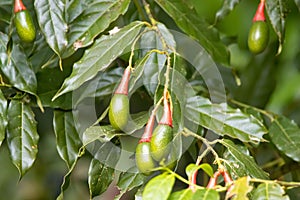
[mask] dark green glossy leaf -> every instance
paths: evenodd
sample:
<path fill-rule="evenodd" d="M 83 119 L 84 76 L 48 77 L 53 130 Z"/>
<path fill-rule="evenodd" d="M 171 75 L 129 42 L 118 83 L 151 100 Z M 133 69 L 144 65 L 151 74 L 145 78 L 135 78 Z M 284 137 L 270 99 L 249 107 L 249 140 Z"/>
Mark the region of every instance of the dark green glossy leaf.
<path fill-rule="evenodd" d="M 134 22 L 119 30 L 121 31 L 111 35 L 105 35 L 98 39 L 85 53 L 81 60 L 76 63 L 73 67 L 72 73 L 64 82 L 62 86 L 53 99 L 55 99 L 61 95 L 68 92 L 78 88 L 85 82 L 91 79 L 96 76 L 98 71 L 103 71 L 120 55 L 121 55 L 126 48 L 131 45 L 131 44 L 137 36 L 143 24 L 142 22 Z"/>
<path fill-rule="evenodd" d="M 124 193 L 133 189 L 143 184 L 144 184 L 145 180 L 147 176 L 146 176 L 139 172 L 137 168 L 135 166 L 134 169 L 132 168 L 125 172 L 122 172 L 119 177 L 117 185 L 121 192 L 120 191 L 120 195 L 117 196 L 119 197 L 115 197 L 115 200 L 120 199 Z"/>
<path fill-rule="evenodd" d="M 262 170 L 256 163 L 252 156 L 245 154 L 239 150 L 239 147 L 230 140 L 224 139 L 222 140 L 219 141 L 219 142 L 226 147 L 228 151 L 236 160 L 236 165 L 238 165 L 237 167 L 245 168 L 246 172 L 247 170 L 247 175 L 248 175 L 255 178 L 268 179 L 268 177 L 267 173 Z"/>
<path fill-rule="evenodd" d="M 251 115 L 243 113 L 238 109 L 234 109 L 230 107 L 225 103 L 219 104 L 213 104 L 207 99 L 203 97 L 199 96 L 196 96 L 188 98 L 187 103 L 185 117 L 193 122 L 213 131 L 217 134 L 222 135 L 227 135 L 233 138 L 236 138 L 244 142 L 248 142 L 257 143 L 264 140 L 262 136 L 268 132 L 262 122 Z"/>
<path fill-rule="evenodd" d="M 195 11 L 189 8 L 183 0 L 155 0 L 171 17 L 182 30 L 189 35 L 193 37 L 213 56 L 215 60 L 223 64 L 228 65 L 229 59 L 229 54 L 227 50 L 225 45 L 221 42 L 216 30 L 212 27 L 205 21 L 197 15 Z"/>
<path fill-rule="evenodd" d="M 36 0 L 34 3 L 35 8 L 37 15 L 39 25 L 44 35 L 46 40 L 49 45 L 57 55 L 61 55 L 62 53 L 66 48 L 68 44 L 67 35 L 68 30 L 68 26 L 66 21 L 64 17 L 65 15 L 65 1 L 61 0 Z"/>
<path fill-rule="evenodd" d="M 111 168 L 100 162 L 96 159 L 92 159 L 90 165 L 88 175 L 88 181 L 90 193 L 91 200 L 94 197 L 99 195 L 106 191 L 109 186 L 113 180 L 114 176 L 114 169 Z"/>
<path fill-rule="evenodd" d="M 116 133 L 114 128 L 111 127 L 113 126 L 108 125 L 106 126 L 92 126 L 86 129 L 87 130 L 83 133 L 82 140 L 84 146 L 85 146 L 97 140 L 104 143 L 104 142 L 108 142 L 113 138 L 118 135 L 122 135 L 117 133 Z"/>
<path fill-rule="evenodd" d="M 286 195 L 284 195 L 285 193 L 284 189 L 278 184 L 276 183 L 261 183 L 254 192 L 252 198 L 250 199 L 257 200 L 289 200 L 290 198 Z"/>
<path fill-rule="evenodd" d="M 0 147 L 5 137 L 5 132 L 8 121 L 7 120 L 7 101 L 4 96 L 1 90 L 0 91 Z"/>
<path fill-rule="evenodd" d="M 67 10 L 69 31 L 67 36 L 68 38 L 68 50 L 63 57 L 66 57 L 70 55 L 79 48 L 85 47 L 92 44 L 95 37 L 107 29 L 111 22 L 115 21 L 118 17 L 126 12 L 130 2 L 130 0 L 123 0 L 93 1 L 88 0 L 82 1 L 75 0 L 69 5 Z"/>
<path fill-rule="evenodd" d="M 17 45 L 13 45 L 12 49 L 10 52 L 7 48 L 8 43 L 9 39 L 8 36 L 0 32 L 0 66 L 1 70 L 6 77 L 8 79 L 10 84 L 18 89 L 29 93 L 34 95 L 36 94 L 37 86 L 37 82 L 34 71 L 32 69 L 27 60 L 27 58 L 24 52 L 21 47 L 22 46 Z"/>
<path fill-rule="evenodd" d="M 20 178 L 22 178 L 25 173 L 31 168 L 36 158 L 38 150 L 38 146 L 39 136 L 37 132 L 36 122 L 34 118 L 34 114 L 31 109 L 29 105 L 27 105 L 23 102 L 17 100 L 13 100 L 9 103 L 7 114 L 8 112 L 7 140 L 8 146 L 10 153 L 11 158 L 14 164 L 19 170 Z"/>
<path fill-rule="evenodd" d="M 147 184 L 143 192 L 143 194 L 142 196 L 143 200 L 151 200 L 156 199 L 163 200 L 167 200 L 172 190 L 173 186 L 175 182 L 175 176 L 172 174 L 164 173 L 162 174 L 157 176 L 151 179 Z"/>
<path fill-rule="evenodd" d="M 54 130 L 56 137 L 56 145 L 58 152 L 60 156 L 66 163 L 69 169 L 70 169 L 74 162 L 76 161 L 78 153 L 79 150 L 82 145 L 77 131 L 74 122 L 73 115 L 72 111 L 60 111 L 56 110 L 55 112 L 54 110 L 53 124 Z"/>
<path fill-rule="evenodd" d="M 300 162 L 300 130 L 297 124 L 294 122 L 283 116 L 280 116 L 272 121 L 269 130 L 270 137 L 272 141 L 279 150 L 292 159 L 298 162 Z"/>
<path fill-rule="evenodd" d="M 222 7 L 217 11 L 216 16 L 216 21 L 222 20 L 225 16 L 226 16 L 234 9 L 236 5 L 240 3 L 241 0 L 224 0 L 223 3 Z"/>
<path fill-rule="evenodd" d="M 232 189 L 228 190 L 229 191 L 226 195 L 229 197 L 234 196 L 230 199 L 235 200 L 249 200 L 248 195 L 249 192 L 251 192 L 253 187 L 249 185 L 250 178 L 248 177 L 243 177 L 234 181 L 234 183 Z"/>
<path fill-rule="evenodd" d="M 287 11 L 287 1 L 285 0 L 266 0 L 266 10 L 268 14 L 270 21 L 274 30 L 278 37 L 279 42 L 278 53 L 278 54 L 281 53 L 282 47 L 284 41 L 285 31 L 285 27 Z"/>

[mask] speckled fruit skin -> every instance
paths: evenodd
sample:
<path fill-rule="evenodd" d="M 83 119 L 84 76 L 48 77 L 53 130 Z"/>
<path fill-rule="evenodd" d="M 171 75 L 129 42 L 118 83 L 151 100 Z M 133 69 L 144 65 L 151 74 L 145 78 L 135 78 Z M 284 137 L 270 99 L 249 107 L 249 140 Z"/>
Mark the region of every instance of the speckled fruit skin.
<path fill-rule="evenodd" d="M 24 42 L 32 42 L 34 41 L 36 36 L 36 32 L 34 24 L 31 16 L 28 10 L 23 10 L 16 13 L 15 12 L 15 17 L 14 19 L 15 25 L 19 38 Z"/>
<path fill-rule="evenodd" d="M 151 156 L 150 151 L 150 142 L 142 142 L 138 144 L 136 148 L 136 164 L 138 168 L 140 171 L 141 172 L 147 175 L 149 175 L 151 174 L 150 170 L 154 168 L 155 168 L 156 165 L 155 162 Z"/>
<path fill-rule="evenodd" d="M 261 53 L 266 47 L 268 43 L 269 37 L 269 31 L 267 23 L 264 21 L 254 21 L 252 25 L 249 32 L 248 39 L 248 45 L 249 49 L 252 53 L 257 54 Z"/>
<path fill-rule="evenodd" d="M 109 117 L 110 123 L 115 129 L 120 130 L 124 130 L 128 122 L 129 116 L 129 99 L 127 95 L 123 94 L 114 94 L 111 100 L 109 110 Z"/>
<path fill-rule="evenodd" d="M 154 160 L 158 161 L 158 162 L 167 157 L 170 152 L 171 142 L 173 138 L 173 130 L 171 126 L 164 124 L 159 124 L 155 129 L 151 138 L 150 145 L 151 154 Z"/>

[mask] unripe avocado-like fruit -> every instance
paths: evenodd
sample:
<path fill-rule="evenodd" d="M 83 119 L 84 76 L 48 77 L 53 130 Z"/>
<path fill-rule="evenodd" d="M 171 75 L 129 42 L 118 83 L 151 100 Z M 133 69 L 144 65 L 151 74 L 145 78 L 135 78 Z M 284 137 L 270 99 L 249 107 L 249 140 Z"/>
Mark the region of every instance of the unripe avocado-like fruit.
<path fill-rule="evenodd" d="M 32 42 L 34 41 L 36 36 L 36 32 L 34 24 L 31 16 L 28 10 L 23 10 L 18 12 L 17 13 L 16 11 L 14 20 L 15 24 L 16 30 L 20 39 L 24 42 Z"/>
<path fill-rule="evenodd" d="M 137 166 L 140 171 L 141 172 L 147 175 L 148 175 L 152 172 L 149 171 L 156 167 L 154 166 L 156 165 L 155 162 L 151 156 L 150 151 L 150 142 L 141 142 L 137 145 L 136 150 L 136 156 L 135 154 L 136 164 Z"/>
<path fill-rule="evenodd" d="M 248 39 L 248 46 L 251 52 L 255 53 L 253 54 L 258 54 L 262 52 L 266 47 L 268 43 L 269 37 L 269 31 L 267 23 L 264 21 L 254 21 L 252 25 L 249 32 Z"/>
<path fill-rule="evenodd" d="M 173 138 L 173 130 L 171 126 L 164 124 L 158 124 L 158 125 L 153 132 L 150 143 L 150 148 L 152 157 L 157 161 L 160 161 L 165 158 L 165 160 L 170 152 L 171 142 Z"/>
<path fill-rule="evenodd" d="M 111 100 L 109 110 L 109 119 L 110 123 L 113 127 L 114 128 L 118 130 L 124 130 L 128 122 L 129 116 L 129 100 L 128 95 L 122 94 L 114 94 Z"/>

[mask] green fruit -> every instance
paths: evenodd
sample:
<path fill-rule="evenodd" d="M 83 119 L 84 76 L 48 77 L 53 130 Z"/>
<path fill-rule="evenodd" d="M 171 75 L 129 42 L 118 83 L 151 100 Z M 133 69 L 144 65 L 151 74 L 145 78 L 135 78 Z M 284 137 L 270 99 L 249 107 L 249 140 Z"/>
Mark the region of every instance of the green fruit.
<path fill-rule="evenodd" d="M 162 159 L 167 158 L 167 157 L 170 152 L 171 142 L 173 138 L 173 130 L 171 126 L 163 124 L 159 124 L 155 129 L 151 138 L 150 145 L 151 154 L 153 158 L 157 161 L 161 161 Z"/>
<path fill-rule="evenodd" d="M 111 100 L 109 110 L 109 117 L 110 123 L 115 129 L 120 130 L 124 130 L 128 122 L 129 116 L 129 100 L 127 95 L 123 94 L 114 94 Z"/>
<path fill-rule="evenodd" d="M 141 172 L 148 175 L 152 172 L 149 171 L 153 169 L 154 167 L 155 169 L 155 162 L 151 156 L 150 151 L 150 143 L 148 142 L 142 142 L 138 144 L 136 148 L 136 164 L 138 168 L 140 171 Z"/>
<path fill-rule="evenodd" d="M 269 32 L 267 23 L 264 21 L 254 21 L 252 25 L 249 32 L 248 39 L 248 46 L 251 52 L 255 53 L 256 54 L 261 53 L 266 47 L 268 43 L 269 37 Z"/>
<path fill-rule="evenodd" d="M 19 38 L 24 42 L 32 42 L 35 40 L 36 34 L 35 27 L 32 19 L 30 14 L 28 10 L 23 10 L 16 13 L 15 12 L 15 17 L 14 19 L 15 25 Z"/>

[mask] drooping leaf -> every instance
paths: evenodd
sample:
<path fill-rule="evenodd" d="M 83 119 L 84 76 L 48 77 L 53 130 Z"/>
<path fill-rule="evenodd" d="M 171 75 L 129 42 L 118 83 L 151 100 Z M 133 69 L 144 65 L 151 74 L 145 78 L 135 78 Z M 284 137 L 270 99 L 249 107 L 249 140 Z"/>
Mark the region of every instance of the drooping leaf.
<path fill-rule="evenodd" d="M 278 37 L 279 42 L 278 53 L 279 54 L 281 53 L 282 47 L 284 41 L 285 33 L 285 27 L 287 11 L 287 4 L 286 0 L 266 0 L 266 10 L 268 14 L 270 21 L 274 30 Z"/>
<path fill-rule="evenodd" d="M 34 118 L 34 114 L 31 109 L 31 107 L 23 102 L 16 100 L 11 100 L 11 101 L 8 107 L 7 115 L 8 119 L 7 134 L 7 141 L 10 154 L 13 164 L 18 168 L 21 179 L 26 172 L 31 168 L 36 158 L 38 150 L 38 146 L 39 136 L 37 132 L 36 122 Z"/>
<path fill-rule="evenodd" d="M 109 186 L 113 180 L 114 176 L 114 169 L 109 167 L 105 166 L 105 163 L 98 162 L 100 161 L 96 159 L 92 159 L 90 163 L 90 165 L 88 175 L 88 181 L 90 193 L 91 200 L 94 197 L 99 195 L 106 191 Z"/>
<path fill-rule="evenodd" d="M 222 7 L 218 10 L 215 17 L 216 17 L 216 21 L 222 20 L 222 19 L 230 13 L 241 0 L 224 0 L 223 3 Z"/>
<path fill-rule="evenodd" d="M 67 190 L 70 184 L 70 181 L 71 175 L 78 161 L 83 154 L 84 156 L 85 150 L 84 148 L 81 148 L 79 151 L 77 156 L 75 162 L 73 162 L 71 167 L 70 167 L 68 171 L 63 178 L 63 181 L 61 185 L 61 188 L 59 196 L 58 195 L 57 200 L 63 200 L 64 198 L 64 194 L 65 190 Z"/>
<path fill-rule="evenodd" d="M 247 195 L 248 195 L 249 192 L 251 192 L 253 187 L 249 185 L 249 177 L 243 177 L 234 181 L 233 187 L 226 195 L 226 196 L 231 197 L 232 200 L 247 200 L 249 199 Z"/>
<path fill-rule="evenodd" d="M 27 60 L 27 58 L 25 54 L 20 45 L 13 45 L 11 51 L 7 49 L 7 47 L 9 40 L 8 36 L 0 32 L 0 68 L 3 73 L 9 81 L 10 84 L 18 89 L 29 93 L 34 95 L 36 94 L 37 84 L 35 74 L 32 69 Z"/>
<path fill-rule="evenodd" d="M 61 57 L 62 53 L 66 48 L 68 44 L 67 35 L 68 30 L 68 26 L 66 21 L 64 17 L 65 15 L 65 1 L 61 0 L 36 0 L 34 3 L 35 8 L 37 15 L 39 25 L 44 35 L 47 42 L 54 52 Z"/>
<path fill-rule="evenodd" d="M 172 174 L 164 173 L 162 174 L 157 176 L 151 179 L 147 184 L 143 192 L 142 198 L 144 199 L 142 200 L 151 200 L 156 199 L 163 200 L 167 200 L 172 190 L 173 186 L 175 182 L 175 176 Z M 158 187 L 159 189 L 159 190 L 157 189 Z"/>
<path fill-rule="evenodd" d="M 120 55 L 121 55 L 126 48 L 131 45 L 131 44 L 138 34 L 143 24 L 142 22 L 134 22 L 124 27 L 118 32 L 114 34 L 110 35 L 105 35 L 98 39 L 85 53 L 81 60 L 76 63 L 73 67 L 72 73 L 64 82 L 62 86 L 53 99 L 55 99 L 61 95 L 68 92 L 78 88 L 85 82 L 91 79 L 96 76 L 98 71 L 103 71 Z"/>
<path fill-rule="evenodd" d="M 272 141 L 279 150 L 292 159 L 298 162 L 300 162 L 300 130 L 297 124 L 294 122 L 283 116 L 280 116 L 272 121 L 269 130 L 270 137 Z"/>
<path fill-rule="evenodd" d="M 194 171 L 199 171 L 197 170 L 201 169 L 207 174 L 210 176 L 213 176 L 213 170 L 211 166 L 209 164 L 205 163 L 198 165 L 191 163 L 193 164 L 189 164 L 186 168 L 186 173 L 188 177 L 190 177 L 196 172 Z"/>
<path fill-rule="evenodd" d="M 262 136 L 268 132 L 265 127 L 261 122 L 261 121 L 250 115 L 243 113 L 238 109 L 234 109 L 230 107 L 225 103 L 219 104 L 213 104 L 207 99 L 203 97 L 199 96 L 196 96 L 188 98 L 187 103 L 185 117 L 193 122 L 213 131 L 217 134 L 222 135 L 227 135 L 233 138 L 236 138 L 244 142 L 257 143 L 264 140 Z"/>
<path fill-rule="evenodd" d="M 254 191 L 252 198 L 254 200 L 289 200 L 290 198 L 286 195 L 284 190 L 279 184 L 275 183 L 261 183 Z"/>
<path fill-rule="evenodd" d="M 214 59 L 220 63 L 228 65 L 229 59 L 229 54 L 224 44 L 221 42 L 219 37 L 214 28 L 210 26 L 207 22 L 200 18 L 199 17 L 194 10 L 189 8 L 186 3 L 182 0 L 155 0 L 175 22 L 179 28 L 181 28 L 184 32 L 193 37 L 212 55 Z"/>
<path fill-rule="evenodd" d="M 120 0 L 98 1 L 79 1 L 77 0 L 69 6 L 67 10 L 69 31 L 67 35 L 68 39 L 68 52 L 64 53 L 63 57 L 67 57 L 73 53 L 79 48 L 85 47 L 92 44 L 93 40 L 109 26 L 111 22 L 115 21 L 118 17 L 126 12 L 130 2 L 130 0 Z"/>
<path fill-rule="evenodd" d="M 235 164 L 239 165 L 239 167 L 243 168 L 247 171 L 247 175 L 248 175 L 255 178 L 268 179 L 268 177 L 267 173 L 262 170 L 256 163 L 252 156 L 245 154 L 239 150 L 239 149 L 231 140 L 223 139 L 224 140 L 219 140 L 220 143 L 225 146 L 230 154 L 235 158 L 237 163 Z"/>
<path fill-rule="evenodd" d="M 63 111 L 55 110 L 54 113 L 53 122 L 54 130 L 56 138 L 56 144 L 57 150 L 60 156 L 66 163 L 69 169 L 70 169 L 73 164 L 76 160 L 78 155 L 78 152 L 81 146 L 81 142 L 77 131 L 74 122 L 73 115 L 72 111 Z"/>
<path fill-rule="evenodd" d="M 198 189 L 194 194 L 192 200 L 199 200 L 197 199 L 206 200 L 220 200 L 220 198 L 219 194 L 216 190 L 210 189 Z"/>
<path fill-rule="evenodd" d="M 0 147 L 5 137 L 5 132 L 8 121 L 7 120 L 7 101 L 4 96 L 1 90 L 0 91 Z"/>

